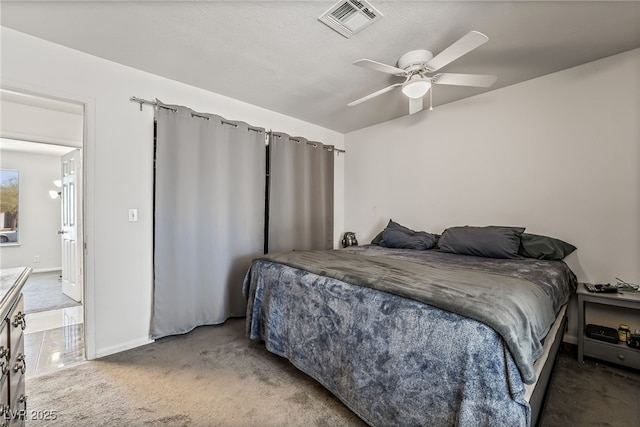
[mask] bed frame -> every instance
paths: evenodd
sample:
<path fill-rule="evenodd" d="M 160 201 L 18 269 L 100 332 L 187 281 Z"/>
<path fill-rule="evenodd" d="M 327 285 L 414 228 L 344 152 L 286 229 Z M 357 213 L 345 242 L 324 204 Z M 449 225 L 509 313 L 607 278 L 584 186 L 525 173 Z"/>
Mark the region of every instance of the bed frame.
<path fill-rule="evenodd" d="M 307 288 L 312 289 L 324 289 L 324 283 L 316 284 L 314 280 L 319 280 L 331 282 L 341 283 L 345 286 L 360 289 L 357 285 L 353 285 L 322 276 L 317 276 L 313 273 L 307 273 L 307 270 L 281 266 L 274 269 L 266 270 L 265 276 L 262 276 L 262 270 L 257 269 L 254 276 L 249 273 L 245 279 L 244 287 L 245 289 L 245 294 L 249 299 L 249 303 L 247 313 L 247 332 L 251 339 L 263 339 L 267 344 L 267 349 L 274 353 L 287 358 L 299 369 L 318 381 L 334 394 L 338 391 L 337 397 L 342 401 L 366 422 L 379 421 L 380 417 L 375 419 L 370 419 L 370 414 L 360 413 L 357 403 L 353 408 L 350 392 L 350 388 L 341 389 L 338 383 L 333 384 L 332 380 L 325 384 L 323 375 L 330 374 L 329 378 L 336 378 L 334 371 L 339 370 L 341 365 L 336 365 L 335 369 L 325 369 L 324 367 L 317 371 L 313 368 L 309 371 L 305 370 L 305 367 L 320 366 L 326 366 L 321 363 L 322 359 L 312 352 L 308 354 L 305 346 L 299 347 L 288 345 L 289 330 L 285 328 L 284 333 L 280 333 L 284 316 L 283 307 L 287 307 L 290 302 L 300 301 L 301 303 L 293 307 L 297 307 L 298 313 L 293 315 L 295 320 L 305 318 L 306 314 L 305 308 L 308 301 L 315 301 L 313 304 L 309 303 L 313 313 L 322 318 L 330 319 L 335 314 L 339 320 L 343 317 L 338 313 L 344 312 L 349 313 L 345 308 L 349 309 L 353 296 L 357 297 L 363 294 L 351 294 L 352 290 L 349 290 L 350 297 L 346 299 L 334 298 L 338 301 L 347 301 L 343 304 L 336 305 L 325 314 L 321 309 L 324 305 L 324 295 L 320 294 L 321 299 L 307 299 Z M 538 426 L 543 418 L 545 401 L 551 377 L 557 358 L 567 325 L 566 304 L 560 310 L 544 341 L 543 352 L 534 365 L 534 370 L 537 377 L 537 381 L 530 385 L 524 384 L 525 388 L 525 394 L 519 399 L 524 399 L 529 404 L 530 408 L 529 418 L 530 426 Z M 402 398 L 399 402 L 410 402 L 408 403 L 401 403 L 397 406 L 375 406 L 375 410 L 389 408 L 403 411 L 409 408 L 413 401 Z M 466 409 L 460 412 L 461 420 L 465 419 L 468 421 L 474 418 L 476 413 L 474 410 L 475 406 L 467 404 Z M 514 421 L 518 416 L 513 412 L 508 403 L 502 407 L 501 403 L 497 403 L 495 407 L 499 410 L 492 414 L 511 414 L 515 417 L 510 421 Z M 301 326 L 303 338 L 310 337 L 317 339 L 326 335 L 328 337 L 334 336 L 333 333 L 327 333 L 326 329 L 324 335 L 316 335 L 313 330 L 308 330 Z M 366 365 L 366 358 L 356 357 L 354 366 L 358 368 L 353 372 L 364 372 L 361 367 Z M 269 285 L 251 285 L 254 283 L 268 283 L 269 279 L 274 286 L 274 293 L 263 292 L 264 289 L 268 289 Z M 492 406 L 478 406 L 484 416 L 491 414 Z M 292 288 L 285 286 L 289 281 L 301 284 L 298 289 Z M 265 327 L 261 324 L 267 318 L 271 319 L 270 315 L 273 315 L 273 323 L 267 323 Z M 264 319 L 261 310 L 264 305 L 269 314 Z M 353 346 L 353 341 L 348 334 L 345 342 Z M 452 388 L 444 389 L 443 395 L 451 394 Z M 375 390 L 378 385 L 373 381 L 369 390 Z M 398 378 L 402 381 L 407 377 L 402 371 L 398 371 L 402 376 Z M 335 294 L 339 296 L 342 289 L 340 284 Z M 439 325 L 446 325 L 451 320 L 443 318 L 443 323 Z M 525 402 L 521 401 L 515 400 L 511 402 L 521 405 Z M 496 337 L 497 341 L 493 345 L 500 345 L 500 337 Z M 402 419 L 407 420 L 412 420 L 412 414 Z M 261 277 L 261 281 L 254 281 L 253 277 Z M 346 390 L 347 395 L 341 396 L 339 393 Z M 296 360 L 303 361 L 302 365 L 297 365 Z M 439 411 L 441 405 L 436 404 L 435 407 Z M 447 416 L 440 418 L 428 418 L 445 420 Z M 333 288 L 332 293 L 327 295 L 333 299 Z M 348 324 L 349 318 L 347 315 L 345 325 Z M 328 338 L 321 338 L 327 340 L 331 343 L 333 341 Z M 395 372 L 386 372 L 392 376 Z M 368 378 L 361 374 L 359 378 Z M 289 269 L 284 274 L 282 269 Z M 495 402 L 503 402 L 503 400 L 498 399 Z M 369 385 L 370 383 L 366 381 L 362 383 Z M 258 286 L 258 291 L 252 286 Z M 254 311 L 254 296 L 256 306 Z M 402 297 L 394 296 L 393 298 L 404 298 Z M 445 357 L 446 352 L 440 355 Z M 491 381 L 490 376 L 486 381 Z M 393 307 L 393 301 L 389 307 Z M 440 349 L 446 349 L 446 347 L 440 347 Z M 468 403 L 472 399 L 466 399 Z M 510 368 L 514 369 L 513 363 Z M 322 277 L 322 279 L 317 279 L 317 277 Z M 294 340 L 298 338 L 294 335 Z M 361 357 L 361 352 L 357 354 Z M 291 354 L 295 358 L 290 358 Z M 484 412 L 485 408 L 489 411 Z M 382 414 L 382 411 L 376 414 Z M 299 333 L 297 326 L 296 331 Z M 500 379 L 497 384 L 501 383 Z M 288 289 L 292 289 L 290 293 Z M 289 318 L 289 314 L 285 317 Z M 312 344 L 311 348 L 315 348 Z M 300 348 L 301 352 L 297 352 Z M 335 366 L 330 364 L 328 366 Z M 383 373 L 387 371 L 382 370 Z"/>
<path fill-rule="evenodd" d="M 565 309 L 560 320 L 560 325 L 555 333 L 547 359 L 539 375 L 533 392 L 529 400 L 531 408 L 531 426 L 540 426 L 543 415 L 549 384 L 553 370 L 557 361 L 559 351 L 567 326 L 568 322 Z"/>

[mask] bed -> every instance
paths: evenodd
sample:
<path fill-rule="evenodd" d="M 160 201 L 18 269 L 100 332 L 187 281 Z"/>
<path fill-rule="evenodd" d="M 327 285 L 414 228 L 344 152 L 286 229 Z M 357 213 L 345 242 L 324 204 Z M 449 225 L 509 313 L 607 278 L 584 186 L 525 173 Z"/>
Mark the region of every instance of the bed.
<path fill-rule="evenodd" d="M 366 245 L 330 251 L 298 251 L 266 255 L 254 261 L 244 280 L 244 291 L 247 298 L 247 333 L 250 338 L 263 340 L 269 351 L 286 358 L 295 366 L 322 384 L 370 426 L 432 426 L 489 426 L 494 425 L 527 426 L 536 424 L 550 372 L 565 328 L 565 306 L 577 284 L 575 276 L 564 262 L 526 258 L 502 259 L 447 253 L 437 249 L 423 250 L 392 248 Z"/>

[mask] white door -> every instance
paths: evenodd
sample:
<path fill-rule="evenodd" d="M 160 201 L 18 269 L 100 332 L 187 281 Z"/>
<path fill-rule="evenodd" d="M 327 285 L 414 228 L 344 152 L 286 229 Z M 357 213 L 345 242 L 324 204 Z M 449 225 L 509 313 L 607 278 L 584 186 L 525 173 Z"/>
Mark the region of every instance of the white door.
<path fill-rule="evenodd" d="M 81 150 L 76 149 L 62 157 L 62 182 L 61 201 L 62 207 L 61 218 L 62 226 L 59 232 L 62 239 L 62 290 L 64 294 L 77 301 L 82 302 L 83 291 L 82 276 L 82 236 L 79 232 L 81 221 L 81 206 L 78 202 L 78 196 L 81 192 L 82 164 Z"/>

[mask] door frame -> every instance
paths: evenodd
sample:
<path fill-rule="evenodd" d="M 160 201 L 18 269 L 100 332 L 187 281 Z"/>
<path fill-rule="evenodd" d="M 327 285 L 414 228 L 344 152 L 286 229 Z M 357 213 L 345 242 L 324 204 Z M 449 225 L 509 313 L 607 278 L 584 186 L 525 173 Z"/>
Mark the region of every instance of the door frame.
<path fill-rule="evenodd" d="M 96 358 L 95 288 L 95 259 L 91 244 L 95 235 L 95 202 L 93 198 L 95 183 L 95 120 L 96 104 L 95 99 L 83 95 L 57 91 L 53 89 L 35 86 L 7 79 L 3 79 L 0 85 L 2 89 L 41 97 L 54 99 L 59 101 L 82 105 L 84 109 L 83 118 L 83 143 L 81 148 L 83 169 L 80 178 L 82 180 L 81 207 L 78 211 L 78 215 L 82 215 L 81 229 L 78 233 L 83 249 L 80 253 L 82 258 L 78 264 L 82 272 L 83 291 L 84 333 L 85 359 L 91 360 Z"/>

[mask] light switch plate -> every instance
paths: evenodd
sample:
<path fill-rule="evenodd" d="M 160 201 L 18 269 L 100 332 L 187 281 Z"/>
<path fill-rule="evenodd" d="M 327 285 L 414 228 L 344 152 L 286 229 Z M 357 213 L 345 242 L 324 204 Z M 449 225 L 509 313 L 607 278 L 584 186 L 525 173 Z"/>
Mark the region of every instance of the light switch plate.
<path fill-rule="evenodd" d="M 138 220 L 138 213 L 137 209 L 129 209 L 128 214 L 129 222 L 137 222 Z"/>

